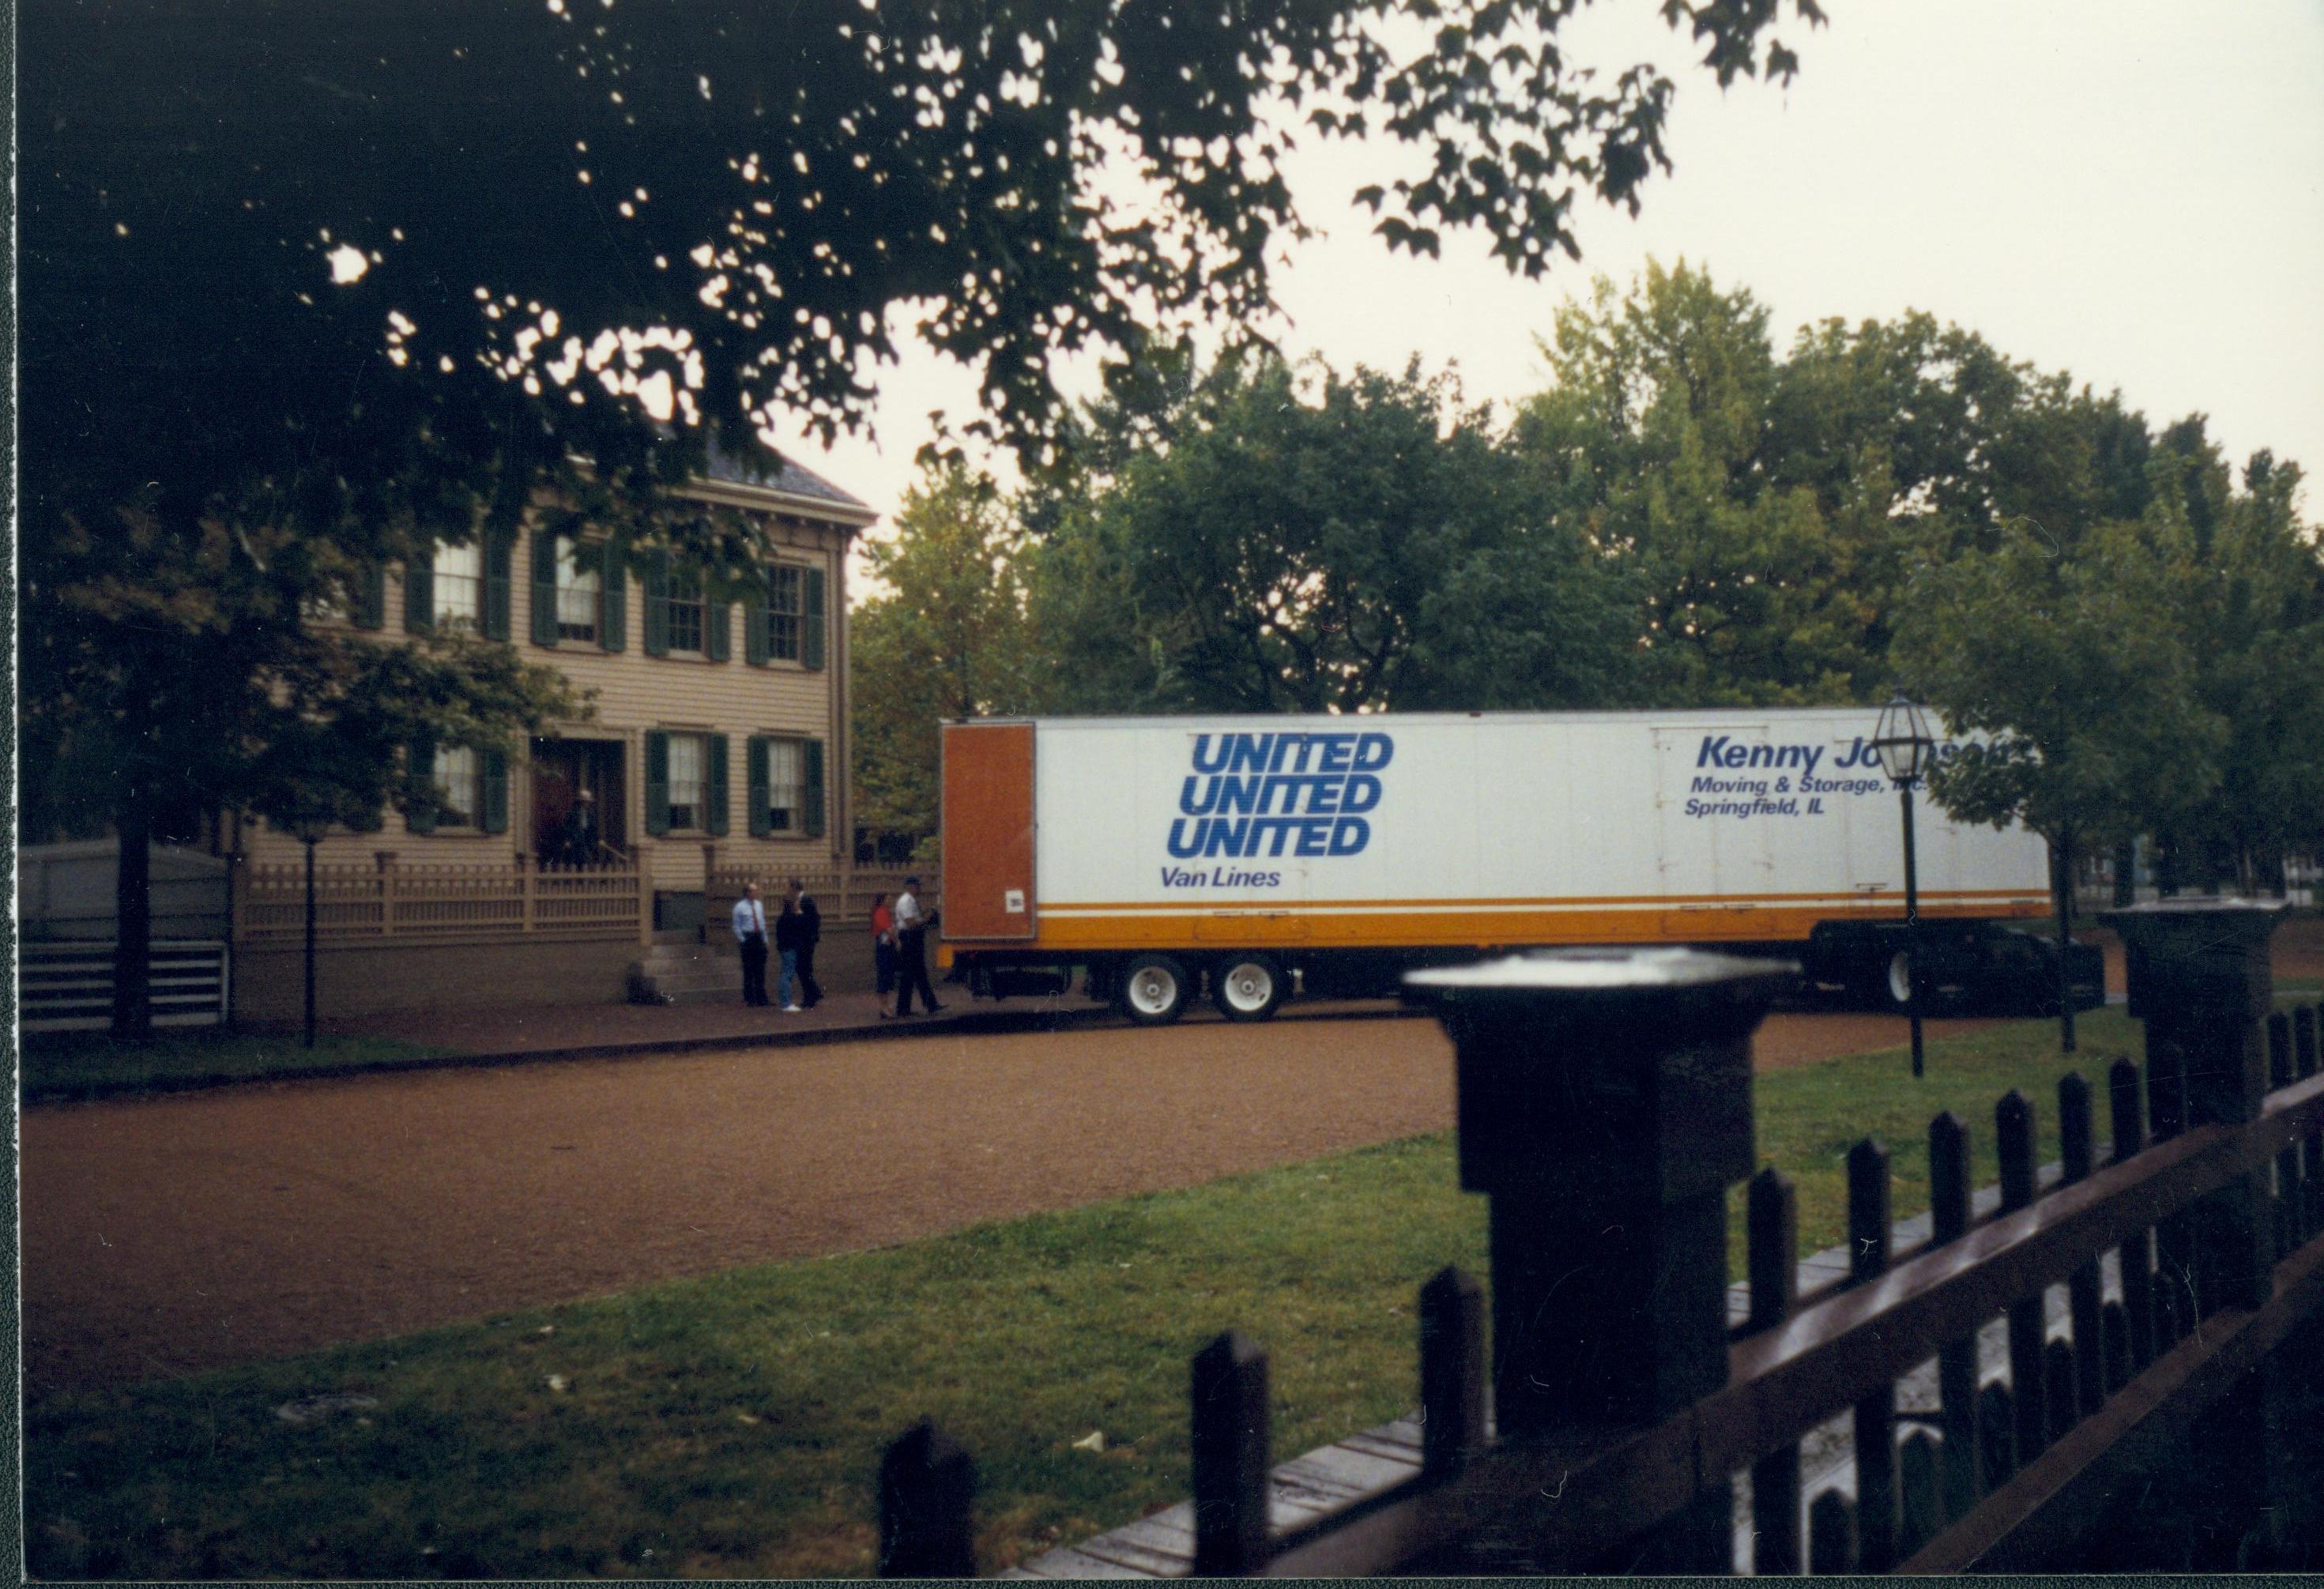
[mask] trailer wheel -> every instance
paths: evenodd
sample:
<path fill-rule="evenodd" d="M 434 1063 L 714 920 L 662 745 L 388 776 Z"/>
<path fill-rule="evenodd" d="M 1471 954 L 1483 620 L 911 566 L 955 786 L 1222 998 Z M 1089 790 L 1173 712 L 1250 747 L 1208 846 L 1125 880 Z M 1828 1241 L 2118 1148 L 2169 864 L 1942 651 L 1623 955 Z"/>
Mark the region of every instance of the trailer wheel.
<path fill-rule="evenodd" d="M 1909 1012 L 1912 1002 L 1912 957 L 1908 950 L 1898 949 L 1889 959 L 1883 983 L 1883 990 L 1891 1009 L 1899 1013 Z"/>
<path fill-rule="evenodd" d="M 1285 972 L 1277 961 L 1262 953 L 1230 956 L 1213 965 L 1211 976 L 1213 1002 L 1226 1020 L 1240 1021 L 1259 1021 L 1272 1016 L 1286 993 Z"/>
<path fill-rule="evenodd" d="M 1139 1024 L 1162 1025 L 1176 1021 L 1186 1002 L 1189 978 L 1185 966 L 1175 958 L 1162 954 L 1135 956 L 1128 965 L 1121 980 L 1119 997 L 1125 1014 Z"/>

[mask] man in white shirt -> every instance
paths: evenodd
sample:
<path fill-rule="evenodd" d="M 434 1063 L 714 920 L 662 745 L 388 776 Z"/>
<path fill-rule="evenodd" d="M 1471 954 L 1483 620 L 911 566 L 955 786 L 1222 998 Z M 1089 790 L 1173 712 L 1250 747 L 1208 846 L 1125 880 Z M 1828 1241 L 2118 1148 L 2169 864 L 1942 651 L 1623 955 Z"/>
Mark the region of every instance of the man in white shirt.
<path fill-rule="evenodd" d="M 914 988 L 918 987 L 927 1013 L 942 1010 L 930 987 L 926 964 L 925 939 L 930 919 L 924 914 L 916 895 L 920 879 L 908 876 L 895 905 L 894 918 L 899 941 L 899 1000 L 897 1014 L 902 1016 L 911 1014 Z"/>
<path fill-rule="evenodd" d="M 770 1002 L 764 983 L 769 953 L 766 920 L 759 886 L 751 882 L 733 910 L 733 929 L 739 945 L 742 966 L 743 1001 L 749 1006 L 765 1006 Z"/>

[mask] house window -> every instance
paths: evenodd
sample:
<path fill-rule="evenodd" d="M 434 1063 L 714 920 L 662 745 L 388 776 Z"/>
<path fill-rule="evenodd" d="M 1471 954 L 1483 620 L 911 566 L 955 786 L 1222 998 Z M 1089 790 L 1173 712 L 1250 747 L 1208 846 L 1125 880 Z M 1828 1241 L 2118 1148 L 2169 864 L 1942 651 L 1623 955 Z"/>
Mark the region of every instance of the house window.
<path fill-rule="evenodd" d="M 701 735 L 672 734 L 668 738 L 669 825 L 672 830 L 702 828 L 705 825 L 706 763 L 706 743 Z"/>
<path fill-rule="evenodd" d="M 604 584 L 594 548 L 585 563 L 579 557 L 580 548 L 570 539 L 561 539 L 558 543 L 555 578 L 558 638 L 561 641 L 593 642 L 597 641 Z"/>
<path fill-rule="evenodd" d="M 473 827 L 478 808 L 478 762 L 475 749 L 463 746 L 438 746 L 434 754 L 433 779 L 438 790 L 441 803 L 435 820 L 438 827 Z"/>
<path fill-rule="evenodd" d="M 700 577 L 697 573 L 673 569 L 669 576 L 665 605 L 669 650 L 672 651 L 699 653 L 705 650 L 705 610 Z"/>
<path fill-rule="evenodd" d="M 795 661 L 800 659 L 800 634 L 804 609 L 801 571 L 797 566 L 777 565 L 768 570 L 768 596 L 767 599 L 769 652 L 771 659 Z"/>
<path fill-rule="evenodd" d="M 434 619 L 438 630 L 459 628 L 474 631 L 479 627 L 482 609 L 483 550 L 479 544 L 473 542 L 459 547 L 439 543 L 435 551 L 433 562 Z"/>
<path fill-rule="evenodd" d="M 775 833 L 797 832 L 803 827 L 806 799 L 805 754 L 804 741 L 787 739 L 769 739 L 766 744 L 768 782 L 767 789 L 769 831 Z"/>

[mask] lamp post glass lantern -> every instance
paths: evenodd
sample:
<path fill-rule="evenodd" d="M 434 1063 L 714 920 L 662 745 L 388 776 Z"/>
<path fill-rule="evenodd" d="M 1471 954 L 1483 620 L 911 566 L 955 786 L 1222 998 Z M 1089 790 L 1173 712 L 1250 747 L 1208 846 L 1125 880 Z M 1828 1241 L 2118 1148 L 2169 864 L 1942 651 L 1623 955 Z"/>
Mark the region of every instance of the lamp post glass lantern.
<path fill-rule="evenodd" d="M 1918 1078 L 1924 1071 L 1922 1013 L 1923 975 L 1917 912 L 1916 848 L 1914 818 L 1914 790 L 1933 762 L 1936 743 L 1921 707 L 1899 693 L 1883 708 L 1877 722 L 1872 748 L 1885 772 L 1898 790 L 1902 811 L 1905 896 L 1906 951 L 1906 1009 L 1909 1021 L 1912 1074 Z"/>

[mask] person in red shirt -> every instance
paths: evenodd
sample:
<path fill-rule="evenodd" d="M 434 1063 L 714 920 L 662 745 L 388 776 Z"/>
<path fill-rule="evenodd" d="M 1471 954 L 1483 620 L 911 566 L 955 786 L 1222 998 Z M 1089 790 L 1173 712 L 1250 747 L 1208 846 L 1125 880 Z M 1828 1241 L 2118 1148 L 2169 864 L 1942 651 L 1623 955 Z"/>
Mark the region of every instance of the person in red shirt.
<path fill-rule="evenodd" d="M 871 926 L 873 940 L 877 996 L 881 999 L 880 1012 L 882 1019 L 892 1018 L 892 1013 L 886 1006 L 885 1000 L 893 990 L 896 977 L 897 950 L 892 910 L 887 903 L 888 894 L 881 892 L 874 895 L 871 910 Z"/>

